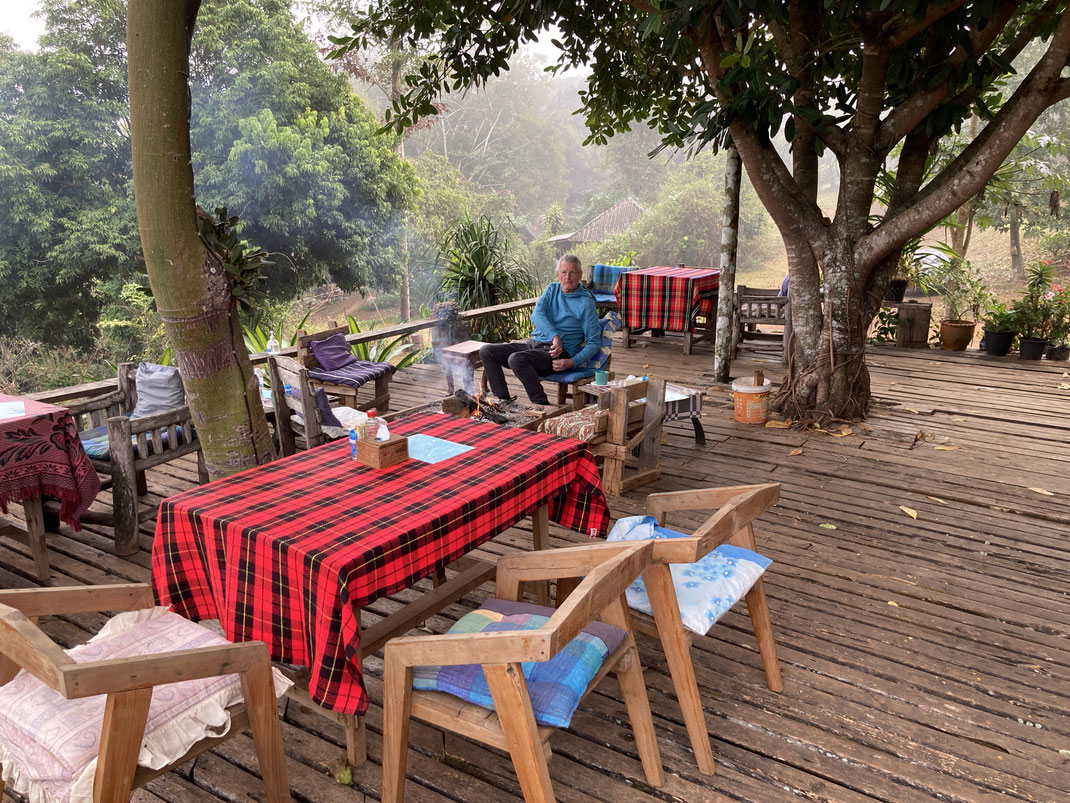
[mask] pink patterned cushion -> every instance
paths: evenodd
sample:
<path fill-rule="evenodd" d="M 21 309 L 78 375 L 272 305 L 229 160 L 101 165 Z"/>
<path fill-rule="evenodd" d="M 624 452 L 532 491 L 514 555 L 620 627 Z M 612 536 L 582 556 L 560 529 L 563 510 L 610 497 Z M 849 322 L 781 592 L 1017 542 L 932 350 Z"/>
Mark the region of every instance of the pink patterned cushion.
<path fill-rule="evenodd" d="M 599 411 L 596 406 L 591 405 L 544 421 L 539 426 L 540 431 L 566 438 L 572 438 L 589 442 L 594 436 L 599 416 L 608 414 L 608 411 Z"/>
<path fill-rule="evenodd" d="M 24 670 L 0 689 L 0 762 L 5 782 L 33 802 L 90 800 L 106 699 L 104 695 L 68 700 Z M 153 694 L 138 764 L 159 769 L 179 758 L 208 733 L 220 735 L 227 731 L 230 723 L 226 708 L 242 700 L 238 675 L 227 675 L 157 686 Z M 80 663 L 229 644 L 226 639 L 161 607 L 116 615 L 91 641 L 67 651 L 71 658 Z M 281 693 L 289 685 L 285 682 L 276 677 L 276 692 Z"/>

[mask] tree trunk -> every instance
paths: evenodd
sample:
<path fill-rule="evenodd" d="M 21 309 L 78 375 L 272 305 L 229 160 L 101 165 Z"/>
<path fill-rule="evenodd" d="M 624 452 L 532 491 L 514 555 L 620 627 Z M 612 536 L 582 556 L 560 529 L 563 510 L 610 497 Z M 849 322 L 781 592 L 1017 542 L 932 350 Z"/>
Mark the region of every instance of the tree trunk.
<path fill-rule="evenodd" d="M 1010 252 L 1012 271 L 1012 279 L 1019 282 L 1025 280 L 1025 264 L 1021 247 L 1020 224 L 1020 207 L 1014 202 L 1010 203 L 1009 218 Z"/>
<path fill-rule="evenodd" d="M 217 256 L 200 239 L 194 195 L 189 130 L 188 47 L 198 0 L 139 0 L 129 3 L 127 23 L 132 159 L 138 224 L 152 292 L 176 356 L 210 478 L 216 479 L 273 459 L 270 435 L 237 317 L 229 280 Z"/>
<path fill-rule="evenodd" d="M 734 144 L 730 138 L 726 150 L 725 185 L 718 299 L 716 313 L 716 330 L 714 350 L 714 380 L 723 383 L 729 381 L 733 328 L 733 303 L 738 244 L 739 206 L 742 174 L 742 162 Z"/>

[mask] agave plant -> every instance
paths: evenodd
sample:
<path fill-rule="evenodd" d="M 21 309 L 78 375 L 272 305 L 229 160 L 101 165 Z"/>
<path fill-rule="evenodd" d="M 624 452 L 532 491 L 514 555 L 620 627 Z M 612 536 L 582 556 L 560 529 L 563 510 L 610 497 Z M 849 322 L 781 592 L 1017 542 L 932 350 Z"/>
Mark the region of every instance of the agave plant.
<path fill-rule="evenodd" d="M 428 350 L 419 348 L 410 343 L 405 342 L 406 335 L 400 335 L 395 338 L 386 338 L 378 340 L 351 344 L 351 350 L 358 359 L 379 362 L 390 362 L 397 368 L 403 368 L 422 361 Z M 350 334 L 358 334 L 362 332 L 359 322 L 351 315 L 346 315 Z"/>
<path fill-rule="evenodd" d="M 517 262 L 511 251 L 509 240 L 503 230 L 486 215 L 474 219 L 466 215 L 448 228 L 439 247 L 437 265 L 442 274 L 442 294 L 456 301 L 462 310 L 480 309 L 532 297 L 536 292 L 534 277 Z M 478 330 L 473 334 L 479 339 L 489 342 L 506 341 L 526 334 L 530 326 L 528 315 L 508 312 L 486 316 L 478 321 Z"/>
<path fill-rule="evenodd" d="M 311 314 L 311 309 L 306 313 L 287 340 L 284 336 L 282 331 L 283 321 L 279 321 L 273 330 L 265 328 L 263 324 L 263 313 L 258 310 L 252 317 L 249 324 L 243 326 L 243 338 L 249 353 L 262 353 L 267 351 L 267 345 L 272 336 L 286 347 L 292 347 L 296 345 L 298 331 L 303 330 Z"/>

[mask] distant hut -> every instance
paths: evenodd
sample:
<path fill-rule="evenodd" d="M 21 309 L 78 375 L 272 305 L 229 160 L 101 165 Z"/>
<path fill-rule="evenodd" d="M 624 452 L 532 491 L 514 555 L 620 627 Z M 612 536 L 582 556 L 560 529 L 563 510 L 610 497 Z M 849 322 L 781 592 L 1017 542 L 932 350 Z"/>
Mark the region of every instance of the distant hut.
<path fill-rule="evenodd" d="M 599 242 L 611 235 L 627 231 L 646 209 L 634 196 L 629 196 L 616 205 L 589 221 L 579 229 L 571 233 L 558 235 L 548 238 L 548 242 L 554 245 L 558 252 L 563 254 L 582 242 Z"/>

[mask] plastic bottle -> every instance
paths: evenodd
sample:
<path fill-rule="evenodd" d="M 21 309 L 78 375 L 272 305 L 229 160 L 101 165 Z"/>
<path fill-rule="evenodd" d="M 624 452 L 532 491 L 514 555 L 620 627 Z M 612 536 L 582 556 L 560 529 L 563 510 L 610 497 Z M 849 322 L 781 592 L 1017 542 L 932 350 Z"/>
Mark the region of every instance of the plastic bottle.
<path fill-rule="evenodd" d="M 266 347 L 267 353 L 271 353 L 278 352 L 280 348 L 280 344 L 273 332 L 267 342 Z"/>
<path fill-rule="evenodd" d="M 376 437 L 377 441 L 387 441 L 391 437 L 387 423 L 384 421 L 379 425 Z"/>
<path fill-rule="evenodd" d="M 358 459 L 357 454 L 357 445 L 358 437 L 356 429 L 351 429 L 349 435 L 349 441 L 351 452 L 351 459 L 356 460 Z"/>
<path fill-rule="evenodd" d="M 270 401 L 271 395 L 269 390 L 265 387 L 265 383 L 263 369 L 258 366 L 254 368 L 254 372 L 257 378 L 259 393 L 261 400 Z"/>
<path fill-rule="evenodd" d="M 368 417 L 365 429 L 365 439 L 369 441 L 376 441 L 378 430 L 382 422 L 377 418 L 376 410 L 373 408 L 368 410 Z"/>

